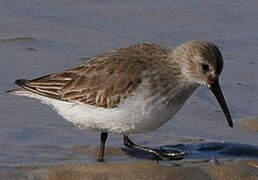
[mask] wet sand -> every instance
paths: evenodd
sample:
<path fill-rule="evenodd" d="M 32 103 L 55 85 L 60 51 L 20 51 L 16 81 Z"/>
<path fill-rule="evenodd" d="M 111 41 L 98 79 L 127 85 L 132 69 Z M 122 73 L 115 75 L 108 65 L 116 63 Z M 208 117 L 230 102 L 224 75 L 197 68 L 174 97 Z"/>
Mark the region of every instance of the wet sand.
<path fill-rule="evenodd" d="M 258 117 L 247 117 L 239 120 L 239 124 L 240 126 L 245 128 L 247 131 L 254 132 L 258 132 Z"/>
<path fill-rule="evenodd" d="M 114 1 L 85 1 L 79 0 L 69 1 L 65 0 L 53 1 L 49 0 L 41 1 L 28 0 L 28 1 L 13 0 L 1 3 L 0 9 L 1 13 L 0 20 L 1 29 L 0 34 L 0 137 L 0 179 L 104 179 L 257 179 L 258 137 L 258 98 L 257 93 L 258 85 L 257 81 L 258 73 L 258 38 L 257 34 L 258 2 L 254 0 L 247 1 L 233 0 L 219 2 L 202 0 L 194 3 L 189 1 L 130 1 L 126 2 Z M 150 155 L 124 148 L 118 135 L 110 135 L 107 141 L 106 162 L 102 164 L 94 162 L 98 153 L 99 133 L 83 132 L 64 120 L 49 107 L 32 99 L 8 95 L 2 92 L 9 89 L 17 88 L 13 83 L 15 79 L 24 78 L 30 79 L 66 69 L 78 65 L 89 58 L 101 53 L 140 42 L 153 42 L 172 48 L 184 42 L 193 39 L 200 39 L 213 42 L 221 49 L 224 59 L 224 68 L 220 80 L 222 88 L 234 121 L 234 128 L 229 128 L 223 114 L 215 100 L 209 93 L 207 88 L 199 88 L 174 118 L 169 122 L 156 131 L 142 135 L 132 135 L 131 138 L 138 144 L 150 147 L 168 149 L 177 148 L 191 152 L 181 161 L 157 161 Z"/>
<path fill-rule="evenodd" d="M 172 179 L 183 180 L 207 180 L 211 179 L 216 180 L 247 180 L 258 180 L 258 148 L 253 148 L 233 147 L 229 148 L 221 143 L 210 143 L 205 145 L 203 144 L 195 150 L 205 152 L 209 151 L 213 153 L 213 158 L 195 158 L 190 158 L 186 156 L 186 158 L 182 160 L 156 160 L 149 156 L 144 156 L 140 153 L 134 150 L 107 147 L 106 152 L 106 159 L 104 163 L 100 163 L 95 161 L 99 149 L 84 145 L 75 146 L 69 150 L 78 156 L 90 155 L 94 160 L 88 163 L 82 162 L 81 163 L 73 162 L 53 165 L 49 164 L 35 165 L 4 165 L 0 166 L 0 179 L 7 180 L 25 179 L 60 180 L 104 180 L 108 179 L 117 180 L 121 179 L 126 180 L 136 179 L 143 180 L 168 180 Z M 249 158 L 238 158 L 242 155 L 249 155 Z M 129 154 L 131 156 L 130 160 L 126 160 L 125 156 Z M 133 156 L 138 157 L 137 159 L 132 159 Z M 196 154 L 196 152 L 191 152 L 191 154 Z M 118 158 L 119 160 L 114 160 Z"/>
<path fill-rule="evenodd" d="M 54 180 L 105 180 L 109 179 L 116 180 L 133 180 L 131 179 L 140 180 L 169 180 L 173 179 L 182 180 L 207 180 L 211 179 L 215 180 L 219 180 L 223 179 L 228 180 L 257 180 L 258 174 L 258 161 L 252 160 L 220 161 L 217 160 L 212 162 L 198 163 L 189 163 L 182 165 L 170 164 L 172 165 L 160 165 L 157 161 L 137 160 L 136 161 L 123 163 L 102 163 L 80 164 L 77 163 L 52 166 L 25 166 L 5 167 L 1 167 L 0 172 L 0 179 L 6 179 L 10 180 L 15 179 L 31 179 Z"/>

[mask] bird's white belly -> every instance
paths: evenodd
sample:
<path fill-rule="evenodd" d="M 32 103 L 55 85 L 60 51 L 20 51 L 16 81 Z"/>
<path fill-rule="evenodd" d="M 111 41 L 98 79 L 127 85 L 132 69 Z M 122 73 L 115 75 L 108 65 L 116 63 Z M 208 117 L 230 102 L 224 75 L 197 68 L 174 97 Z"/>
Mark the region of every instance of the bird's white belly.
<path fill-rule="evenodd" d="M 16 95 L 22 95 L 27 96 L 38 99 L 42 102 L 46 104 L 50 105 L 66 120 L 71 122 L 77 126 L 82 129 L 88 130 L 99 131 L 112 132 L 126 134 L 148 132 L 154 130 L 158 128 L 172 118 L 177 112 L 181 107 L 192 92 L 192 91 L 184 95 L 184 96 L 174 100 L 169 106 L 165 103 L 164 104 L 164 99 L 155 97 L 150 97 L 146 99 L 146 96 L 132 96 L 118 105 L 120 106 L 113 108 L 103 108 L 85 104 L 67 102 L 53 99 L 42 96 L 32 93 L 27 92 L 26 94 L 21 93 Z"/>

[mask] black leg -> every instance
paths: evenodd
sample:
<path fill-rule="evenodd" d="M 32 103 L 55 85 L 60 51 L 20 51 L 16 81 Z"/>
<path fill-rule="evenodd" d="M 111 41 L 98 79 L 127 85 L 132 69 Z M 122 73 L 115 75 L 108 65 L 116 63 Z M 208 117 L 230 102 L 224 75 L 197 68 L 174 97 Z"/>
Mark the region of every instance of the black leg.
<path fill-rule="evenodd" d="M 185 152 L 177 152 L 179 151 L 171 152 L 163 152 L 165 151 L 161 152 L 157 151 L 144 147 L 134 144 L 128 137 L 128 136 L 123 135 L 124 144 L 125 146 L 139 150 L 150 153 L 154 155 L 159 159 L 168 158 L 174 160 L 183 159 L 183 156 L 187 153 Z"/>
<path fill-rule="evenodd" d="M 108 133 L 104 132 L 101 132 L 100 141 L 101 139 L 100 144 L 100 146 L 98 160 L 99 162 L 103 162 L 104 157 L 105 145 L 106 140 L 108 136 Z"/>

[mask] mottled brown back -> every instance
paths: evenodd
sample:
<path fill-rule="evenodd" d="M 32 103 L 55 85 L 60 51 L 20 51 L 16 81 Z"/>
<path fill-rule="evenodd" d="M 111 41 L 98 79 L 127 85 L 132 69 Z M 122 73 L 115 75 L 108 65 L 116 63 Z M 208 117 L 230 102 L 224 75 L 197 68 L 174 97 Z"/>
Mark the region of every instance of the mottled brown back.
<path fill-rule="evenodd" d="M 162 59 L 167 59 L 169 52 L 169 50 L 154 44 L 142 43 L 106 53 L 91 59 L 82 65 L 63 72 L 48 75 L 40 78 L 25 82 L 21 85 L 26 89 L 35 93 L 52 98 L 72 102 L 78 102 L 106 108 L 109 107 L 116 107 L 121 100 L 133 94 L 133 93 L 144 78 L 144 72 L 157 74 L 158 71 L 163 71 L 167 74 L 164 62 L 164 68 L 158 63 L 162 63 Z M 155 89 L 160 83 L 160 81 L 164 82 L 162 86 L 167 86 L 165 78 L 170 78 L 165 76 L 160 75 L 158 76 L 150 76 L 152 83 L 150 83 L 151 88 Z"/>

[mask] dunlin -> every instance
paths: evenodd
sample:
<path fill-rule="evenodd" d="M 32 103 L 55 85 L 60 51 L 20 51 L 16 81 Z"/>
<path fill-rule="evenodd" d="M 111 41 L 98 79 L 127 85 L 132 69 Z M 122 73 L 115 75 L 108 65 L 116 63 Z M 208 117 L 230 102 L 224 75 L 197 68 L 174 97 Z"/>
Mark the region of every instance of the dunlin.
<path fill-rule="evenodd" d="M 81 129 L 96 131 L 100 132 L 100 148 L 98 160 L 103 161 L 105 145 L 108 133 L 117 133 L 122 134 L 125 146 L 149 152 L 160 158 L 167 157 L 175 158 L 176 154 L 157 151 L 134 144 L 127 136 L 134 133 L 144 133 L 152 131 L 160 127 L 175 115 L 198 86 L 201 85 L 207 86 L 214 94 L 223 110 L 228 122 L 229 126 L 233 127 L 232 120 L 220 87 L 218 79 L 223 67 L 223 59 L 219 50 L 214 44 L 207 42 L 194 40 L 187 42 L 172 50 L 156 44 L 146 43 L 142 43 L 119 49 L 115 51 L 111 51 L 92 58 L 80 66 L 32 80 L 19 79 L 14 82 L 22 88 L 9 91 L 13 94 L 26 96 L 38 99 L 44 103 L 50 105 L 65 119 L 73 123 Z"/>

